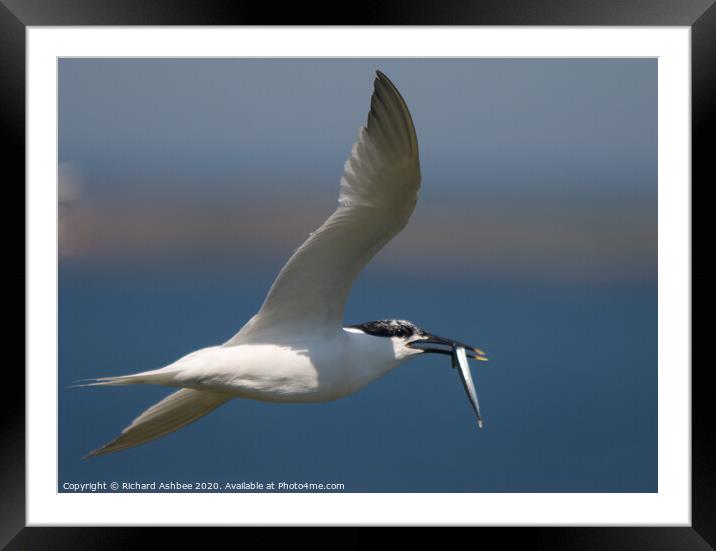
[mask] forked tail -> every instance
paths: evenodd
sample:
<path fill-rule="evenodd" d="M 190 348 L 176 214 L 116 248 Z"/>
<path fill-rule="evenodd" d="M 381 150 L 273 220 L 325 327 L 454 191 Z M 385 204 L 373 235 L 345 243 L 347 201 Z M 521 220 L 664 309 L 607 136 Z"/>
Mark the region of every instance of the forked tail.
<path fill-rule="evenodd" d="M 165 384 L 171 380 L 172 372 L 165 369 L 160 369 L 145 372 L 127 375 L 85 379 L 81 379 L 65 388 L 72 388 L 96 386 L 119 386 L 137 384 Z"/>
<path fill-rule="evenodd" d="M 208 391 L 183 388 L 168 396 L 145 411 L 128 426 L 122 432 L 117 438 L 88 454 L 85 458 L 109 453 L 140 445 L 170 433 L 206 415 L 231 398 L 231 395 Z M 128 384 L 116 382 L 107 384 Z"/>

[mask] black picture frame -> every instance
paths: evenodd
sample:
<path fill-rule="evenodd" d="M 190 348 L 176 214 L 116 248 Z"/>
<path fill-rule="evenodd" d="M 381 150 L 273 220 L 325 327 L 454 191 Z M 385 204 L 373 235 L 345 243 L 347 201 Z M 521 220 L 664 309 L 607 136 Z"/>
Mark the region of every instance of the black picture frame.
<path fill-rule="evenodd" d="M 708 239 L 704 218 L 697 210 L 708 208 L 710 157 L 716 117 L 713 99 L 716 95 L 716 7 L 713 0 L 541 0 L 495 0 L 468 3 L 455 0 L 438 2 L 366 1 L 354 4 L 350 10 L 340 3 L 313 5 L 301 3 L 281 5 L 224 1 L 209 2 L 166 0 L 143 2 L 136 0 L 0 0 L 0 122 L 5 139 L 4 157 L 6 216 L 1 217 L 4 231 L 4 269 L 0 272 L 7 300 L 25 301 L 25 242 L 9 238 L 17 232 L 15 219 L 6 215 L 25 204 L 25 32 L 27 26 L 130 25 L 319 25 L 470 25 L 687 26 L 692 28 L 692 296 L 698 289 L 699 301 L 692 300 L 692 342 L 709 330 L 707 323 L 696 324 L 694 314 L 706 313 L 715 303 L 716 272 L 693 252 Z M 716 461 L 710 447 L 714 424 L 714 409 L 710 407 L 709 362 L 698 363 L 692 355 L 692 523 L 690 527 L 645 527 L 611 528 L 589 527 L 476 528 L 468 537 L 497 539 L 501 546 L 527 545 L 531 548 L 566 549 L 716 549 Z M 25 420 L 24 375 L 19 358 L 11 362 L 5 358 L 0 426 L 0 546 L 10 550 L 73 549 L 133 549 L 149 543 L 149 534 L 161 537 L 163 545 L 207 543 L 205 528 L 198 534 L 187 529 L 105 528 L 25 528 Z M 17 351 L 24 339 L 25 325 L 6 315 L 6 347 Z M 341 547 L 364 545 L 372 532 L 353 529 L 338 536 Z M 262 531 L 243 529 L 238 545 L 261 545 L 266 542 Z M 288 537 L 316 545 L 316 537 L 293 529 Z M 338 543 L 332 536 L 319 538 L 332 546 Z"/>

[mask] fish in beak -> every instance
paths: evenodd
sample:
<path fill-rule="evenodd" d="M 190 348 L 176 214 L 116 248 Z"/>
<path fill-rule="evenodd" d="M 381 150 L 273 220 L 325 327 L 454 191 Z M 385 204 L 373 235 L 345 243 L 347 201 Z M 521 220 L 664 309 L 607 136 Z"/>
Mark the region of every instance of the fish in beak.
<path fill-rule="evenodd" d="M 483 428 L 483 420 L 481 415 L 475 387 L 472 379 L 467 357 L 483 361 L 487 361 L 484 352 L 479 349 L 454 340 L 444 338 L 433 335 L 425 335 L 419 339 L 411 342 L 407 346 L 428 353 L 436 353 L 450 355 L 453 369 L 454 367 L 458 372 L 467 396 L 476 415 L 479 428 Z"/>
<path fill-rule="evenodd" d="M 481 361 L 488 361 L 485 353 L 481 350 L 461 342 L 445 338 L 430 334 L 426 334 L 407 344 L 408 347 L 421 350 L 427 353 L 436 353 L 452 355 L 454 350 L 460 347 L 465 349 L 466 356 Z"/>
<path fill-rule="evenodd" d="M 458 347 L 453 350 L 452 359 L 452 367 L 457 369 L 459 373 L 465 390 L 472 407 L 476 415 L 479 428 L 483 428 L 483 420 L 481 415 L 476 390 L 471 375 L 466 355 L 466 350 L 462 347 Z"/>

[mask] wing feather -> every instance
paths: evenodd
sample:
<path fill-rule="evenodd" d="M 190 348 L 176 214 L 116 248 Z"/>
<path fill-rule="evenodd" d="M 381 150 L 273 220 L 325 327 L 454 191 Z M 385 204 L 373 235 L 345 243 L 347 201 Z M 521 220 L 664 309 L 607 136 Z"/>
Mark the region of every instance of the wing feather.
<path fill-rule="evenodd" d="M 283 327 L 289 333 L 304 330 L 331 332 L 341 328 L 345 303 L 353 281 L 372 257 L 406 225 L 414 209 L 420 184 L 420 174 L 417 137 L 407 105 L 396 88 L 385 75 L 377 71 L 367 124 L 359 130 L 358 138 L 345 165 L 339 188 L 338 208 L 294 253 L 276 278 L 259 312 L 233 337 L 223 346 L 230 346 L 246 342 L 259 342 L 265 337 L 274 339 Z"/>

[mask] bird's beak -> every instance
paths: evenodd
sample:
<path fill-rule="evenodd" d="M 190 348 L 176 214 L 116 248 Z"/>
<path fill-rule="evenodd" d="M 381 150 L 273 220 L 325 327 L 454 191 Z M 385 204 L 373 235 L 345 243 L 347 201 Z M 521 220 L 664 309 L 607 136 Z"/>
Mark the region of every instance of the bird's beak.
<path fill-rule="evenodd" d="M 464 348 L 468 357 L 482 361 L 488 361 L 483 351 L 475 347 L 450 339 L 448 339 L 434 335 L 426 335 L 407 344 L 408 347 L 420 350 L 426 353 L 437 353 L 451 355 L 456 348 Z"/>

